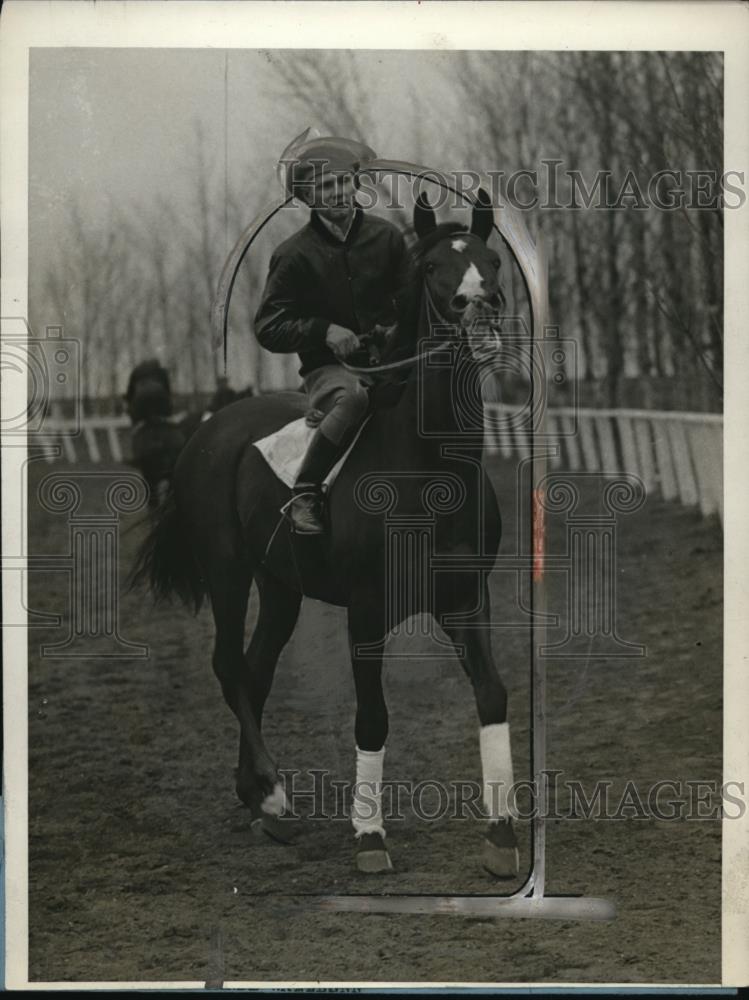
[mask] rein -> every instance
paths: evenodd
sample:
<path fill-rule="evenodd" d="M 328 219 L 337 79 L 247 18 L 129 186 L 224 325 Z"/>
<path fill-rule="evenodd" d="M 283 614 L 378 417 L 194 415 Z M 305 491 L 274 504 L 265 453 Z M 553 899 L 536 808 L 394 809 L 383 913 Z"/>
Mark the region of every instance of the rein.
<path fill-rule="evenodd" d="M 450 345 L 450 340 L 445 340 L 417 354 L 402 360 L 378 365 L 364 366 L 352 366 L 341 359 L 341 366 L 352 373 L 370 375 L 388 372 L 410 367 L 431 354 L 444 349 Z M 455 324 L 450 324 L 440 312 L 435 304 L 426 279 L 424 279 L 423 286 L 429 315 L 428 319 L 430 330 L 436 325 L 447 327 L 455 327 Z M 432 314 L 436 317 L 436 322 L 432 322 Z"/>

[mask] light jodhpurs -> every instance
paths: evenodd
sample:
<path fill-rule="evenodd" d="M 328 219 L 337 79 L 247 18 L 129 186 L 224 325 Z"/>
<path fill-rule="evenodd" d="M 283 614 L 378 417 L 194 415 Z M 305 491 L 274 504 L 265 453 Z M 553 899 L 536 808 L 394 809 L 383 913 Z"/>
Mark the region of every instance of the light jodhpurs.
<path fill-rule="evenodd" d="M 326 438 L 337 445 L 342 445 L 364 418 L 369 402 L 367 389 L 362 383 L 362 377 L 346 370 L 341 365 L 326 365 L 312 371 L 304 379 L 304 387 L 309 396 L 311 408 L 320 410 L 325 414 L 319 428 Z"/>

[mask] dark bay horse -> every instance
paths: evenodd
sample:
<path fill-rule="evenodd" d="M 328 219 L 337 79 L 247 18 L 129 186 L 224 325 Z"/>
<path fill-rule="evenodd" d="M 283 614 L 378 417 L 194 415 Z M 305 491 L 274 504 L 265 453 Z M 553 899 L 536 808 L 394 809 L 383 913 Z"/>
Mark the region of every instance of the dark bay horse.
<path fill-rule="evenodd" d="M 506 691 L 492 657 L 487 577 L 500 543 L 501 523 L 496 497 L 481 463 L 483 415 L 480 374 L 499 349 L 498 328 L 503 301 L 499 281 L 499 255 L 486 244 L 494 222 L 487 197 L 480 193 L 469 230 L 452 222 L 438 225 L 427 200 L 420 196 L 413 216 L 418 240 L 411 252 L 411 277 L 401 296 L 397 328 L 386 360 L 404 358 L 405 379 L 390 407 L 376 407 L 330 492 L 328 534 L 316 537 L 293 536 L 278 512 L 291 495 L 252 443 L 305 414 L 306 398 L 296 392 L 246 399 L 227 407 L 197 429 L 180 454 L 169 495 L 139 557 L 134 578 L 148 580 L 157 597 L 175 593 L 196 608 L 209 596 L 215 622 L 214 670 L 241 728 L 236 790 L 259 824 L 276 833 L 285 801 L 276 766 L 262 740 L 262 716 L 279 655 L 295 628 L 303 595 L 346 608 L 357 705 L 354 730 L 357 756 L 357 783 L 352 817 L 358 840 L 357 864 L 362 871 L 390 869 L 379 805 L 383 753 L 389 726 L 382 685 L 383 645 L 388 632 L 409 616 L 426 613 L 441 625 L 473 687 L 478 712 L 484 805 L 489 821 L 483 843 L 483 865 L 500 878 L 517 874 L 518 856 L 507 793 L 512 777 Z M 404 544 L 395 559 L 387 541 L 385 515 L 396 512 L 402 524 L 427 525 L 428 547 Z M 245 650 L 245 619 L 253 580 L 259 592 L 259 617 Z M 459 557 L 460 567 L 424 574 L 425 561 Z M 356 791 L 368 781 L 371 794 L 366 802 Z"/>

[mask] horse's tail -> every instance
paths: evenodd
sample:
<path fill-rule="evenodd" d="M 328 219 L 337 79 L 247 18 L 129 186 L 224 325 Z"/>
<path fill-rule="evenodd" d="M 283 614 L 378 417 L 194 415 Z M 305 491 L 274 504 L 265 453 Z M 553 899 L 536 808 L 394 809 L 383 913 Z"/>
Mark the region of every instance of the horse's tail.
<path fill-rule="evenodd" d="M 158 601 L 177 595 L 185 605 L 192 607 L 195 613 L 199 611 L 206 593 L 205 582 L 181 521 L 175 498 L 174 489 L 170 487 L 168 494 L 155 514 L 155 522 L 139 549 L 134 567 L 129 579 L 130 590 L 140 583 L 145 583 Z"/>

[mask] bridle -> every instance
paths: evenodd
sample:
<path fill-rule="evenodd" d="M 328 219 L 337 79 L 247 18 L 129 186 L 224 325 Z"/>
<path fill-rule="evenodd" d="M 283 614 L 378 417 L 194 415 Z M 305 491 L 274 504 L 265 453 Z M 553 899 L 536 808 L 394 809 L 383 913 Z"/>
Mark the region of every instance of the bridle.
<path fill-rule="evenodd" d="M 450 345 L 451 340 L 447 339 L 422 351 L 417 354 L 401 360 L 377 365 L 361 366 L 351 365 L 341 359 L 340 364 L 351 373 L 372 375 L 410 368 L 433 353 L 443 350 Z M 442 315 L 433 299 L 428 283 L 425 276 L 423 283 L 424 296 L 426 300 L 429 326 L 430 332 L 434 326 L 455 328 L 456 324 L 450 322 Z M 436 317 L 436 322 L 432 322 L 432 317 Z"/>
<path fill-rule="evenodd" d="M 452 338 L 442 341 L 410 357 L 393 362 L 376 365 L 360 366 L 351 365 L 341 359 L 340 363 L 345 369 L 355 374 L 376 375 L 412 367 L 432 354 L 445 350 L 452 343 Z M 425 275 L 423 282 L 424 297 L 427 305 L 427 315 L 430 332 L 435 327 L 454 330 L 458 328 L 457 324 L 446 319 L 440 311 L 434 299 Z M 505 303 L 504 295 L 500 292 L 501 301 Z"/>
<path fill-rule="evenodd" d="M 211 310 L 211 326 L 213 334 L 213 345 L 216 349 L 223 348 L 224 368 L 227 364 L 227 347 L 229 307 L 233 288 L 241 264 L 249 250 L 262 231 L 281 210 L 294 201 L 293 196 L 285 195 L 264 208 L 252 221 L 242 233 L 226 260 L 219 279 Z M 504 214 L 506 222 L 495 220 L 495 226 L 517 260 L 518 250 L 526 257 L 532 244 L 521 217 L 513 218 L 506 208 Z M 402 161 L 376 160 L 367 163 L 365 173 L 388 172 L 433 180 L 440 175 L 431 168 Z M 381 365 L 363 367 L 347 366 L 350 370 L 363 374 L 376 374 L 410 367 L 429 354 L 445 348 L 449 341 L 445 341 L 410 358 Z M 432 299 L 427 285 L 428 300 L 438 320 L 438 325 L 455 326 L 443 320 Z M 442 181 L 438 180 L 439 185 L 468 200 L 464 193 Z M 520 267 L 527 285 L 526 269 Z"/>

